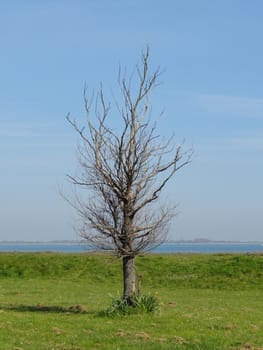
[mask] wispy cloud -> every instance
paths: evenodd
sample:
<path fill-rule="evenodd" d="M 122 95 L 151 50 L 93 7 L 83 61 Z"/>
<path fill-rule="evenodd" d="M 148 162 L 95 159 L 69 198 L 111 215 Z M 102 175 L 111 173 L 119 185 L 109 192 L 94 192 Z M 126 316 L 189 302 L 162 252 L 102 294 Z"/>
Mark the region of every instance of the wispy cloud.
<path fill-rule="evenodd" d="M 201 150 L 208 150 L 212 151 L 216 149 L 218 150 L 220 149 L 225 151 L 228 150 L 244 151 L 244 150 L 252 152 L 263 152 L 263 137 L 232 137 L 226 138 L 228 137 L 224 138 L 208 138 L 201 140 L 198 149 Z"/>
<path fill-rule="evenodd" d="M 0 136 L 3 137 L 19 137 L 24 138 L 42 135 L 44 130 L 47 128 L 47 124 L 42 123 L 40 122 L 36 122 L 17 120 L 13 120 L 9 121 L 5 120 L 0 122 Z"/>
<path fill-rule="evenodd" d="M 55 122 L 45 121 L 29 121 L 13 120 L 9 121 L 5 120 L 0 122 L 0 144 L 5 143 L 8 141 L 13 142 L 14 138 L 17 143 L 26 141 L 30 141 L 36 143 L 40 143 L 44 140 L 54 140 L 58 139 L 60 143 L 62 139 L 66 139 L 67 133 L 67 128 L 63 129 L 59 124 Z"/>
<path fill-rule="evenodd" d="M 263 98 L 251 98 L 235 96 L 218 95 L 208 94 L 200 94 L 195 97 L 198 104 L 208 112 L 211 113 L 219 113 L 227 115 L 232 114 L 230 115 L 238 116 L 256 118 L 263 118 Z"/>
<path fill-rule="evenodd" d="M 23 138 L 34 137 L 39 136 L 39 133 L 37 133 L 33 130 L 25 127 L 11 126 L 10 126 L 6 128 L 1 128 L 0 133 L 0 137 L 3 138 Z"/>

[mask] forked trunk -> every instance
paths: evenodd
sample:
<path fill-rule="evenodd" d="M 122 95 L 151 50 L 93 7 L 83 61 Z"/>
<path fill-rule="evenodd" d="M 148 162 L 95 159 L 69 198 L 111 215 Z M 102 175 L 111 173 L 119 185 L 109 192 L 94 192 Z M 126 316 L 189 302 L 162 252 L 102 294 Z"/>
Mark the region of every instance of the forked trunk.
<path fill-rule="evenodd" d="M 130 298 L 135 294 L 136 290 L 136 281 L 135 262 L 135 258 L 133 257 L 123 257 L 123 279 L 124 285 L 123 294 L 123 298 L 129 302 Z"/>

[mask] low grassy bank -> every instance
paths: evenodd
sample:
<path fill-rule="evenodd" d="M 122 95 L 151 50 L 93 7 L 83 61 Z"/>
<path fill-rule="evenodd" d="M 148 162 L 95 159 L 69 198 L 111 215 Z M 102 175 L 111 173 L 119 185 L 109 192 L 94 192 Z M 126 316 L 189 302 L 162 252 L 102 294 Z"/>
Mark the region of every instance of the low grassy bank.
<path fill-rule="evenodd" d="M 143 285 L 150 288 L 158 288 L 162 287 L 173 288 L 201 288 L 224 289 L 238 290 L 243 289 L 263 289 L 263 255 L 255 254 L 217 254 L 213 255 L 195 254 L 150 254 L 143 256 L 139 256 L 136 261 L 137 270 L 137 274 L 141 276 Z M 120 285 L 121 281 L 121 261 L 115 257 L 107 254 L 69 254 L 37 253 L 2 253 L 0 256 L 0 278 L 10 277 L 19 278 L 35 278 L 84 279 L 94 283 L 103 283 L 107 289 L 107 283 Z"/>
<path fill-rule="evenodd" d="M 137 259 L 137 273 L 142 276 L 143 292 L 157 293 L 162 305 L 160 313 L 155 315 L 144 314 L 137 316 L 108 318 L 99 316 L 99 312 L 110 304 L 111 296 L 116 296 L 117 292 L 121 293 L 122 286 L 121 273 L 121 261 L 109 255 L 99 254 L 44 254 L 2 253 L 0 257 L 0 350 L 22 349 L 65 350 L 103 349 L 107 350 L 150 349 L 198 349 L 202 350 L 223 349 L 263 349 L 263 255 L 257 255 L 146 255 Z"/>

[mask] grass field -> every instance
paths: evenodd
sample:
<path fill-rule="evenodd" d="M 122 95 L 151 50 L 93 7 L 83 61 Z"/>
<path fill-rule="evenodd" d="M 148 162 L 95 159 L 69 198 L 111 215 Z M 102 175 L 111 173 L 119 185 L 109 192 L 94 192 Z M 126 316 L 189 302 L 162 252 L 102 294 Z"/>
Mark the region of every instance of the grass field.
<path fill-rule="evenodd" d="M 109 317 L 101 316 L 101 312 L 109 306 L 112 298 L 122 291 L 121 270 L 121 261 L 109 255 L 97 254 L 57 254 L 39 253 L 35 254 L 1 253 L 0 258 L 0 350 L 75 350 L 94 349 L 120 350 L 137 349 L 154 350 L 183 349 L 188 350 L 263 349 L 263 255 L 148 255 L 137 258 L 137 271 L 142 277 L 143 293 L 157 294 L 162 307 L 158 314 L 147 314 Z"/>

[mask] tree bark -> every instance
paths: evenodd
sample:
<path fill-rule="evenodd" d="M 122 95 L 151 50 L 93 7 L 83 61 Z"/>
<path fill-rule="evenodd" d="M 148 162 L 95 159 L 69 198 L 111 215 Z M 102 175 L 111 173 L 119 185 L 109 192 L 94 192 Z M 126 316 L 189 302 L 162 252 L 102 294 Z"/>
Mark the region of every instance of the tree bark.
<path fill-rule="evenodd" d="M 123 294 L 123 298 L 129 302 L 130 298 L 135 294 L 136 290 L 136 281 L 135 262 L 135 258 L 133 257 L 127 256 L 129 257 L 123 257 L 123 277 L 124 287 Z"/>

